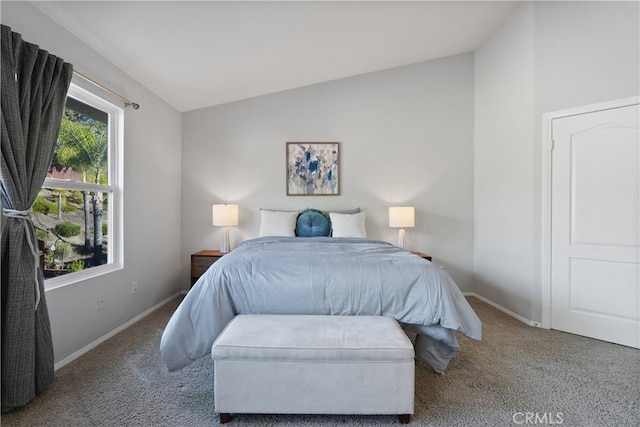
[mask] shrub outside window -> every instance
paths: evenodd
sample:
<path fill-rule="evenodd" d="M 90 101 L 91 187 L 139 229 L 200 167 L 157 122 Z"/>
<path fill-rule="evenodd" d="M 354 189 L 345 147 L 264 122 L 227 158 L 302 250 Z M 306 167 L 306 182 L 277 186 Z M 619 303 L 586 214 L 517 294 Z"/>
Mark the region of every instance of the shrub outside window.
<path fill-rule="evenodd" d="M 40 192 L 32 208 L 46 289 L 50 289 L 107 273 L 122 268 L 122 161 L 123 113 L 122 109 L 72 83 L 69 92 L 52 163 Z"/>

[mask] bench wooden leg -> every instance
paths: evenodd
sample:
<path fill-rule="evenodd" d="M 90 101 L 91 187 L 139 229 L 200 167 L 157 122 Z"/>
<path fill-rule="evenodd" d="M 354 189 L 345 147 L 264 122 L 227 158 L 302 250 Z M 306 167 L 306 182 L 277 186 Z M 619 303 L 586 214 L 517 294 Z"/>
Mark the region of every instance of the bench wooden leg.
<path fill-rule="evenodd" d="M 230 413 L 220 413 L 219 415 L 221 424 L 224 424 L 230 421 L 231 420 L 231 416 Z"/>
<path fill-rule="evenodd" d="M 400 414 L 398 416 L 400 423 L 404 424 L 408 424 L 410 421 L 411 414 Z"/>

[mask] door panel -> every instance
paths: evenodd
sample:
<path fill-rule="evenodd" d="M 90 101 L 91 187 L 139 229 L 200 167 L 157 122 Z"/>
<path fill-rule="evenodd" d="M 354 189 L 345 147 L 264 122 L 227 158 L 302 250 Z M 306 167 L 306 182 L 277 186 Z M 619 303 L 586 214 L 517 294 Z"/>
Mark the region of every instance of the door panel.
<path fill-rule="evenodd" d="M 636 320 L 639 307 L 638 287 L 633 285 L 638 281 L 638 270 L 633 263 L 625 263 L 579 259 L 572 259 L 570 274 L 570 310 L 574 312 L 580 312 L 596 314 L 613 318 Z"/>
<path fill-rule="evenodd" d="M 571 184 L 572 244 L 581 243 L 604 245 L 638 246 L 638 144 L 633 137 L 638 131 L 632 128 L 622 128 L 615 125 L 608 125 L 571 136 Z M 607 220 L 615 218 L 616 222 L 603 226 Z"/>
<path fill-rule="evenodd" d="M 552 155 L 552 238 L 551 293 L 552 299 L 551 328 L 640 348 L 640 153 L 638 120 L 639 110 L 637 105 L 582 114 L 553 120 L 552 129 L 554 148 Z"/>

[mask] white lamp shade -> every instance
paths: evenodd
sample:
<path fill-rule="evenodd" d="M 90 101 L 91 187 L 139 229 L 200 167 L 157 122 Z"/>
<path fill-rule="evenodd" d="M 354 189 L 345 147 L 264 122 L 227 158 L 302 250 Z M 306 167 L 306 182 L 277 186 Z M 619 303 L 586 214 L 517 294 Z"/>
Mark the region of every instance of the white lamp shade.
<path fill-rule="evenodd" d="M 228 204 L 214 204 L 212 207 L 212 225 L 225 227 L 238 225 L 238 205 Z"/>
<path fill-rule="evenodd" d="M 397 227 L 401 228 L 414 227 L 415 225 L 415 207 L 401 206 L 403 207 L 389 207 L 389 227 Z"/>

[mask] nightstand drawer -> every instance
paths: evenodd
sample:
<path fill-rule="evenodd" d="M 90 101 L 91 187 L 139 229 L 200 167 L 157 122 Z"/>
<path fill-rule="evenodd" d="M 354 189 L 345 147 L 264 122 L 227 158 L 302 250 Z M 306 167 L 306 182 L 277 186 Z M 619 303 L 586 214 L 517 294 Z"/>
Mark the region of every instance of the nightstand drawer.
<path fill-rule="evenodd" d="M 204 274 L 209 267 L 209 266 L 214 263 L 212 261 L 209 265 L 203 266 L 193 266 L 192 269 L 192 277 L 194 278 L 198 278 Z"/>
<path fill-rule="evenodd" d="M 191 286 L 193 286 L 200 277 L 205 273 L 208 268 L 225 254 L 217 250 L 203 250 L 195 253 L 191 255 Z"/>
<path fill-rule="evenodd" d="M 204 271 L 218 259 L 217 257 L 193 256 L 192 259 L 192 266 L 195 270 L 196 269 Z"/>

